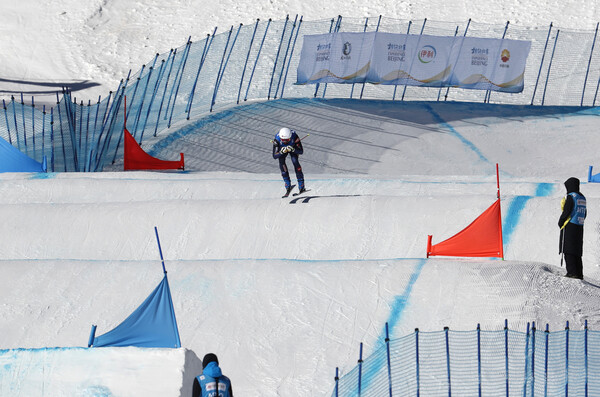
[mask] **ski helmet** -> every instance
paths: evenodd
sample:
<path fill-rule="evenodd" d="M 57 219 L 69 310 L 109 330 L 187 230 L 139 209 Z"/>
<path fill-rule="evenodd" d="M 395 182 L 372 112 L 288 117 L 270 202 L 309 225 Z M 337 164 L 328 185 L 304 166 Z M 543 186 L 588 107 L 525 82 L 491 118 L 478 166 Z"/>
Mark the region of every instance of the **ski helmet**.
<path fill-rule="evenodd" d="M 292 133 L 290 129 L 285 127 L 280 129 L 278 134 L 280 138 L 286 140 L 291 139 Z"/>

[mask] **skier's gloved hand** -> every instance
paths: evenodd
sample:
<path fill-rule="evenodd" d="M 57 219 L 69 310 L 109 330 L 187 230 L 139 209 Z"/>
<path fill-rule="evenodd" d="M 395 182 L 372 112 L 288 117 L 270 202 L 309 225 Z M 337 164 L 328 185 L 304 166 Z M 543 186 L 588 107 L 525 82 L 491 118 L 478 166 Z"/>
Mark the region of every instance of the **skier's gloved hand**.
<path fill-rule="evenodd" d="M 286 153 L 290 152 L 291 147 L 289 146 L 285 146 L 281 149 L 281 153 L 287 154 Z"/>
<path fill-rule="evenodd" d="M 296 149 L 292 146 L 288 146 L 288 151 L 287 149 L 288 154 L 290 152 L 294 152 L 295 150 Z"/>

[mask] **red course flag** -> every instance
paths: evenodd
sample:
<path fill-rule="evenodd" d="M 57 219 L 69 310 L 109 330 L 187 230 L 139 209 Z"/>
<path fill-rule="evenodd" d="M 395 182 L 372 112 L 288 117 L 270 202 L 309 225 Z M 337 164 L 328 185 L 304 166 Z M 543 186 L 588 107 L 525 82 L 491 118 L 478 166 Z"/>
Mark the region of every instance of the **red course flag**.
<path fill-rule="evenodd" d="M 184 169 L 184 154 L 180 152 L 180 161 L 171 161 L 161 160 L 151 156 L 145 152 L 126 128 L 124 128 L 124 170 L 155 170 L 178 169 Z"/>
<path fill-rule="evenodd" d="M 455 235 L 444 241 L 434 245 L 431 244 L 432 236 L 428 235 L 427 253 L 427 257 L 434 256 L 484 257 L 498 257 L 503 258 L 503 249 L 501 220 L 500 199 L 498 198 L 489 208 L 478 217 L 467 227 Z"/>

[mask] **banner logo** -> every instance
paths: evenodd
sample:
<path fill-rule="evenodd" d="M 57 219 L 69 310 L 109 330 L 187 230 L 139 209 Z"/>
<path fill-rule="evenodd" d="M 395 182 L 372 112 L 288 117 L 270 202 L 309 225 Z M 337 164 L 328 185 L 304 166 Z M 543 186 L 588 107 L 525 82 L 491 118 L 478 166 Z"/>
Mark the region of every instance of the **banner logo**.
<path fill-rule="evenodd" d="M 345 43 L 344 43 L 342 51 L 345 56 L 348 56 L 351 52 L 352 48 L 351 43 L 347 42 Z"/>
<path fill-rule="evenodd" d="M 501 54 L 501 61 L 505 63 L 509 61 L 510 57 L 510 53 L 507 49 L 503 49 L 503 50 Z"/>
<path fill-rule="evenodd" d="M 435 59 L 436 55 L 436 50 L 433 46 L 429 45 L 426 45 L 419 51 L 418 56 L 419 61 L 426 64 L 429 63 Z"/>

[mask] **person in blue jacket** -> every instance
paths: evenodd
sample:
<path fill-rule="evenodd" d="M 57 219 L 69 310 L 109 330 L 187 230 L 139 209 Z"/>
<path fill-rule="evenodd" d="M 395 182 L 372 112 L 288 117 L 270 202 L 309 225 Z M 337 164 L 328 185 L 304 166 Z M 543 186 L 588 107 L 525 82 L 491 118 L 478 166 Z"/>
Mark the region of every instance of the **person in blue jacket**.
<path fill-rule="evenodd" d="M 566 277 L 579 279 L 583 279 L 583 266 L 582 262 L 583 244 L 584 221 L 587 215 L 586 200 L 585 196 L 580 191 L 580 182 L 578 178 L 572 177 L 565 181 L 565 185 L 567 193 L 561 204 L 562 210 L 558 223 L 560 229 L 559 252 L 563 254 L 566 264 Z"/>
<path fill-rule="evenodd" d="M 303 148 L 301 140 L 296 133 L 288 128 L 281 128 L 273 140 L 273 158 L 279 160 L 279 166 L 285 185 L 286 192 L 284 196 L 286 198 L 289 194 L 293 187 L 291 183 L 290 177 L 286 161 L 287 156 L 289 155 L 295 171 L 299 190 L 299 194 L 305 192 L 304 176 L 301 165 L 300 165 L 298 156 L 303 154 Z"/>
<path fill-rule="evenodd" d="M 230 380 L 227 376 L 223 375 L 216 355 L 212 353 L 207 353 L 202 360 L 203 370 L 202 374 L 195 378 L 193 388 L 192 397 L 233 397 L 232 385 Z"/>

